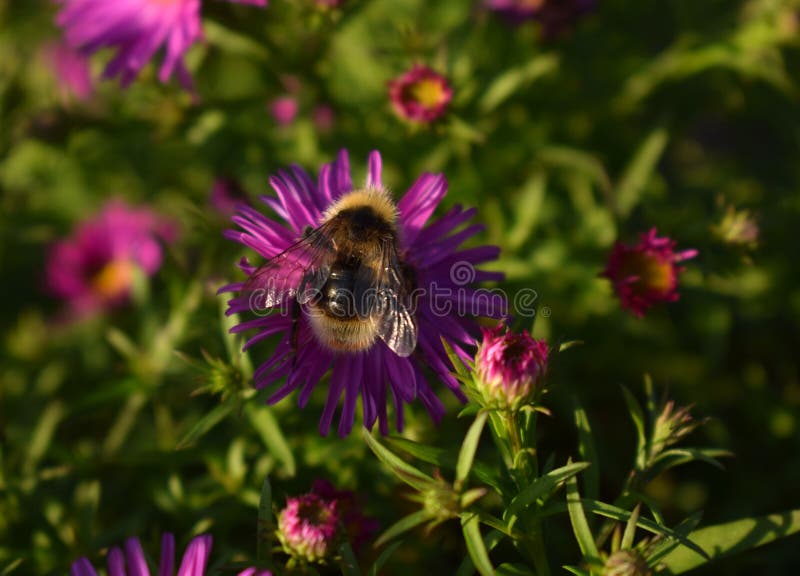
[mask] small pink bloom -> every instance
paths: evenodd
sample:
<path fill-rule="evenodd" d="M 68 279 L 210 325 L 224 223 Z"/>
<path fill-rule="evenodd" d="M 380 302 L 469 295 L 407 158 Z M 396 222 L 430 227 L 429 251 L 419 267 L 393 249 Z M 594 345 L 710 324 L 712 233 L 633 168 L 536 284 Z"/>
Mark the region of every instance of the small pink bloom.
<path fill-rule="evenodd" d="M 328 500 L 316 493 L 310 493 L 298 497 L 288 498 L 285 508 L 278 515 L 278 537 L 287 553 L 309 562 L 318 562 L 323 561 L 334 555 L 343 536 L 340 514 L 336 500 Z"/>
<path fill-rule="evenodd" d="M 334 126 L 336 117 L 333 109 L 330 105 L 322 104 L 315 107 L 312 113 L 312 120 L 316 128 L 321 132 L 328 132 L 332 130 Z"/>
<path fill-rule="evenodd" d="M 217 178 L 214 183 L 209 198 L 209 203 L 213 209 L 223 216 L 230 217 L 235 213 L 238 205 L 246 200 L 246 195 L 240 184 L 236 180 L 229 178 Z"/>
<path fill-rule="evenodd" d="M 183 86 L 188 90 L 192 90 L 192 81 L 183 59 L 190 47 L 202 37 L 200 14 L 201 0 L 60 0 L 62 8 L 55 21 L 64 31 L 67 45 L 88 55 L 107 47 L 115 48 L 117 52 L 104 71 L 104 77 L 109 78 L 118 76 L 125 87 L 136 78 L 143 67 L 163 48 L 164 59 L 159 71 L 159 80 L 166 83 L 175 72 Z M 230 0 L 240 3 L 258 6 L 266 6 L 266 0 Z"/>
<path fill-rule="evenodd" d="M 393 109 L 402 119 L 413 122 L 427 124 L 441 117 L 445 112 L 452 98 L 453 92 L 447 79 L 427 66 L 416 65 L 399 77 L 389 82 L 389 96 Z"/>
<path fill-rule="evenodd" d="M 475 360 L 476 382 L 479 391 L 486 402 L 493 407 L 515 409 L 532 402 L 543 388 L 543 380 L 547 370 L 548 348 L 544 340 L 536 340 L 526 331 L 514 334 L 502 325 L 492 329 L 483 329 L 483 340 L 478 349 Z"/>
<path fill-rule="evenodd" d="M 66 103 L 71 100 L 82 101 L 87 100 L 93 95 L 94 89 L 89 64 L 85 57 L 62 42 L 49 42 L 42 47 L 41 56 L 58 83 L 61 96 Z"/>
<path fill-rule="evenodd" d="M 296 97 L 289 95 L 285 95 L 274 99 L 270 104 L 269 109 L 271 114 L 276 123 L 280 126 L 289 126 L 295 119 L 299 110 L 299 105 Z"/>
<path fill-rule="evenodd" d="M 655 227 L 648 232 L 641 234 L 640 242 L 633 247 L 617 242 L 609 256 L 606 268 L 602 275 L 611 281 L 623 307 L 629 309 L 636 317 L 642 317 L 649 308 L 661 302 L 672 302 L 678 300 L 678 276 L 685 269 L 677 264 L 683 261 L 695 257 L 699 251 L 693 249 L 675 252 L 676 242 L 667 237 L 658 237 Z"/>
<path fill-rule="evenodd" d="M 163 256 L 160 241 L 172 242 L 177 237 L 177 225 L 146 208 L 134 208 L 120 201 L 110 201 L 97 216 L 80 224 L 70 237 L 55 243 L 50 249 L 47 265 L 47 284 L 51 293 L 67 301 L 72 312 L 81 315 L 122 304 L 128 301 L 136 269 L 151 277 L 161 266 Z"/>

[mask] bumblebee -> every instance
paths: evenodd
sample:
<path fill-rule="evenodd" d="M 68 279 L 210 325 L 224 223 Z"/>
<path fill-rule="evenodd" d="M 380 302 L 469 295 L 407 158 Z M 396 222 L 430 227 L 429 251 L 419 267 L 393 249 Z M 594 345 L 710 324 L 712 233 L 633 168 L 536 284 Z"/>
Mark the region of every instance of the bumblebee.
<path fill-rule="evenodd" d="M 409 356 L 417 346 L 417 330 L 411 298 L 414 287 L 413 271 L 401 258 L 398 252 L 398 213 L 396 205 L 385 190 L 371 187 L 348 192 L 326 209 L 319 227 L 307 229 L 300 240 L 256 269 L 244 284 L 243 292 L 250 294 L 251 309 L 260 310 L 287 305 L 292 308 L 295 324 L 291 335 L 296 346 L 296 323 L 304 309 L 311 327 L 319 342 L 331 350 L 350 353 L 368 350 L 380 339 L 400 357 Z"/>

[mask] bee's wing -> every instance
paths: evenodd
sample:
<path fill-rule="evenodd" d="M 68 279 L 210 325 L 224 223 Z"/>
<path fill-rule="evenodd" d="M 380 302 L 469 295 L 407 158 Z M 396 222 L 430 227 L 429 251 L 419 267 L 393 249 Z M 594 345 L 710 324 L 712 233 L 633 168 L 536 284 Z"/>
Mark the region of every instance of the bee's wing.
<path fill-rule="evenodd" d="M 417 344 L 417 326 L 413 315 L 409 308 L 411 307 L 410 296 L 400 275 L 399 264 L 395 247 L 393 243 L 386 243 L 383 248 L 382 267 L 377 273 L 377 277 L 375 285 L 375 304 L 378 317 L 378 334 L 388 347 L 401 357 L 407 357 L 413 352 Z"/>
<path fill-rule="evenodd" d="M 330 273 L 330 265 L 335 255 L 334 248 L 329 236 L 328 222 L 313 230 L 297 242 L 256 269 L 243 286 L 242 292 L 250 295 L 251 308 L 255 310 L 264 310 L 278 306 L 288 298 L 296 297 L 299 303 L 304 304 L 316 297 L 327 280 Z"/>

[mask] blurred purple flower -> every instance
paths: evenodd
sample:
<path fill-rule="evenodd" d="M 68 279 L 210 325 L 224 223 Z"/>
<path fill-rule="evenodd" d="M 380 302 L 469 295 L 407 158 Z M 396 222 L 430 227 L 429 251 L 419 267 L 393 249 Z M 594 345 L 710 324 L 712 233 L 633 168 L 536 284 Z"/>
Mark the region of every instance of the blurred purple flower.
<path fill-rule="evenodd" d="M 485 5 L 488 9 L 497 13 L 512 23 L 519 24 L 529 20 L 535 20 L 541 23 L 543 34 L 546 38 L 553 38 L 571 26 L 584 13 L 594 8 L 597 0 L 485 0 Z"/>
<path fill-rule="evenodd" d="M 336 118 L 334 110 L 330 105 L 324 104 L 320 104 L 313 109 L 312 116 L 312 120 L 316 128 L 321 132 L 328 132 L 332 130 L 334 126 Z"/>
<path fill-rule="evenodd" d="M 657 229 L 653 228 L 646 233 L 641 234 L 640 242 L 634 247 L 617 242 L 609 256 L 606 268 L 602 275 L 611 281 L 623 307 L 629 309 L 636 317 L 643 317 L 646 311 L 656 304 L 663 302 L 672 302 L 678 300 L 678 276 L 685 269 L 677 264 L 683 261 L 695 257 L 699 251 L 692 249 L 676 252 L 676 242 L 667 237 L 657 237 Z"/>
<path fill-rule="evenodd" d="M 447 79 L 429 67 L 421 65 L 415 65 L 411 69 L 389 83 L 389 98 L 395 112 L 403 119 L 411 122 L 423 124 L 431 123 L 443 115 L 452 98 L 453 92 Z"/>
<path fill-rule="evenodd" d="M 127 86 L 160 48 L 164 48 L 165 56 L 159 71 L 160 82 L 167 82 L 175 72 L 186 90 L 192 90 L 192 80 L 183 60 L 185 53 L 202 35 L 200 16 L 201 0 L 59 0 L 62 7 L 56 18 L 57 24 L 64 29 L 66 43 L 88 55 L 106 47 L 117 48 L 116 56 L 106 66 L 103 76 L 109 78 L 119 76 L 123 86 Z M 264 7 L 268 0 L 227 0 L 234 2 Z"/>
<path fill-rule="evenodd" d="M 502 279 L 502 274 L 476 270 L 478 263 L 495 260 L 500 250 L 494 246 L 481 246 L 460 250 L 458 246 L 484 228 L 479 225 L 464 226 L 476 212 L 456 206 L 439 219 L 428 222 L 448 189 L 443 174 L 423 174 L 397 204 L 398 257 L 418 292 L 423 292 L 417 299 L 413 313 L 417 331 L 417 345 L 412 355 L 401 358 L 378 338 L 359 352 L 335 351 L 321 341 L 310 324 L 309 306 L 304 304 L 295 323 L 291 313 L 296 301 L 283 300 L 276 313 L 240 323 L 231 332 L 258 331 L 245 345 L 245 349 L 273 335 L 284 334 L 272 357 L 254 373 L 256 388 L 270 386 L 285 378 L 285 383 L 267 400 L 273 404 L 299 388 L 298 404 L 304 408 L 321 377 L 332 367 L 325 406 L 319 426 L 320 434 L 328 434 L 342 392 L 345 398 L 337 432 L 344 437 L 352 430 L 359 394 L 362 402 L 365 427 L 371 429 L 377 420 L 381 433 L 388 434 L 387 391 L 395 406 L 397 430 L 403 430 L 403 405 L 419 398 L 435 422 L 441 419 L 445 407 L 429 387 L 424 371 L 427 366 L 459 399 L 464 399 L 441 339 L 447 339 L 456 354 L 466 362 L 472 359 L 466 349 L 473 346 L 479 330 L 472 316 L 503 316 L 507 308 L 503 296 L 471 287 L 474 282 Z M 321 168 L 318 185 L 297 165 L 270 178 L 277 197 L 262 197 L 286 225 L 277 222 L 248 207 L 240 207 L 233 221 L 243 229 L 226 231 L 226 237 L 250 247 L 266 259 L 272 259 L 300 240 L 306 228 L 319 226 L 327 209 L 356 191 L 352 185 L 347 151 L 341 151 L 336 161 Z M 219 292 L 239 292 L 229 303 L 228 315 L 251 311 L 251 295 L 244 291 L 245 281 L 224 286 Z M 366 190 L 383 191 L 380 154 L 370 153 Z M 257 269 L 245 259 L 239 265 L 249 277 Z"/>
<path fill-rule="evenodd" d="M 146 208 L 133 208 L 117 200 L 109 202 L 97 216 L 80 224 L 69 238 L 56 242 L 50 249 L 46 271 L 49 290 L 55 295 L 67 301 L 71 313 L 79 316 L 127 302 L 137 268 L 150 277 L 160 268 L 162 260 L 162 248 L 158 239 L 171 243 L 177 236 L 177 225 Z"/>
<path fill-rule="evenodd" d="M 234 215 L 238 204 L 243 203 L 246 199 L 246 195 L 242 187 L 236 180 L 229 178 L 217 178 L 214 183 L 209 198 L 209 203 L 214 210 L 225 217 L 230 217 Z"/>
<path fill-rule="evenodd" d="M 280 126 L 287 126 L 294 122 L 299 110 L 299 105 L 296 97 L 288 94 L 276 98 L 270 102 L 269 107 L 270 112 L 276 123 Z"/>
<path fill-rule="evenodd" d="M 357 551 L 363 544 L 370 540 L 379 527 L 378 521 L 364 515 L 354 493 L 350 491 L 336 489 L 334 485 L 325 479 L 317 479 L 312 486 L 312 493 L 316 494 L 328 501 L 336 502 L 337 509 L 343 526 L 347 534 L 347 538 L 353 549 Z"/>
<path fill-rule="evenodd" d="M 52 72 L 58 84 L 62 100 L 67 101 L 73 100 L 80 101 L 88 100 L 93 94 L 94 90 L 89 63 L 85 57 L 62 42 L 53 41 L 45 44 L 41 49 L 41 55 L 46 65 Z"/>
<path fill-rule="evenodd" d="M 124 551 L 119 547 L 114 547 L 109 551 L 107 560 L 109 576 L 126 576 L 126 574 L 134 574 L 138 576 L 150 576 L 150 569 L 139 538 L 129 538 L 125 543 Z M 205 576 L 207 572 L 207 566 L 212 544 L 212 537 L 208 535 L 201 535 L 192 539 L 183 556 L 176 576 Z M 159 576 L 174 576 L 175 542 L 174 535 L 170 533 L 164 533 L 162 537 L 161 555 L 158 570 Z M 97 576 L 97 572 L 87 557 L 81 557 L 71 565 L 70 576 Z M 270 572 L 252 567 L 239 572 L 237 576 L 271 576 Z"/>

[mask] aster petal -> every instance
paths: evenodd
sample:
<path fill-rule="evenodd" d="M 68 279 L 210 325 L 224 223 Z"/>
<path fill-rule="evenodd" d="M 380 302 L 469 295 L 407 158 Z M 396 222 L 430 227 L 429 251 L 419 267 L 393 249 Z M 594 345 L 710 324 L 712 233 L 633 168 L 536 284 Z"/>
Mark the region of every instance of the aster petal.
<path fill-rule="evenodd" d="M 419 233 L 447 192 L 447 180 L 441 175 L 423 174 L 402 198 L 398 204 L 398 210 L 403 231 L 403 237 L 406 244 L 410 245 L 414 244 L 416 237 Z"/>
<path fill-rule="evenodd" d="M 174 571 L 175 549 L 175 539 L 173 533 L 164 533 L 162 537 L 160 562 L 159 565 L 159 576 L 172 576 Z"/>
<path fill-rule="evenodd" d="M 190 543 L 183 557 L 177 576 L 205 576 L 205 572 L 213 541 L 211 535 L 201 535 L 194 538 Z"/>
<path fill-rule="evenodd" d="M 123 552 L 119 547 L 113 547 L 109 552 L 107 560 L 109 576 L 126 576 L 125 559 Z"/>
<path fill-rule="evenodd" d="M 149 570 L 141 543 L 138 538 L 129 538 L 125 543 L 125 552 L 128 576 L 149 576 Z"/>
<path fill-rule="evenodd" d="M 369 154 L 368 163 L 368 168 L 366 186 L 374 188 L 382 188 L 381 174 L 382 172 L 382 161 L 380 153 L 377 151 L 373 151 Z"/>
<path fill-rule="evenodd" d="M 70 576 L 97 576 L 96 572 L 90 561 L 85 557 L 81 557 L 71 565 L 70 572 Z"/>
<path fill-rule="evenodd" d="M 338 362 L 334 363 L 330 378 L 330 385 L 328 394 L 323 412 L 319 425 L 319 431 L 322 436 L 327 436 L 330 430 L 335 410 L 338 404 L 347 379 L 351 369 L 352 357 L 341 357 Z"/>
<path fill-rule="evenodd" d="M 355 413 L 359 392 L 369 394 L 366 385 L 362 390 L 363 374 L 363 354 L 355 354 L 350 363 L 350 370 L 347 381 L 345 384 L 344 402 L 339 421 L 338 433 L 340 437 L 344 437 L 348 435 L 352 429 L 354 423 Z"/>

